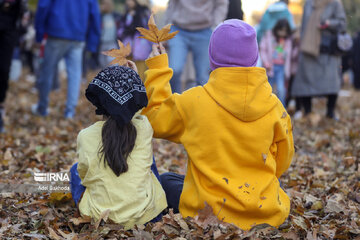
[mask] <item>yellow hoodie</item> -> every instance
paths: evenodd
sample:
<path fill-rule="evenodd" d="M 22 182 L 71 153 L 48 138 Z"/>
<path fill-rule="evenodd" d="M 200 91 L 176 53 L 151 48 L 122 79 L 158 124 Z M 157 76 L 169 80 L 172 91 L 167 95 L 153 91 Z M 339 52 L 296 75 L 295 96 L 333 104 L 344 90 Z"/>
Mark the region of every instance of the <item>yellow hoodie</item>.
<path fill-rule="evenodd" d="M 146 86 L 149 102 L 148 106 L 142 111 L 148 118 L 154 129 L 154 137 L 167 139 L 184 145 L 189 157 L 186 176 L 179 206 L 180 213 L 184 216 L 195 216 L 199 209 L 203 208 L 205 201 L 212 206 L 214 214 L 226 222 L 232 223 L 243 229 L 249 229 L 256 224 L 267 223 L 274 226 L 279 226 L 288 217 L 290 204 L 289 198 L 284 191 L 280 188 L 278 179 L 290 165 L 294 152 L 291 121 L 289 116 L 277 97 L 272 93 L 272 89 L 267 80 L 265 69 L 253 67 L 247 68 L 233 67 L 216 69 L 211 73 L 208 83 L 203 86 L 195 87 L 181 94 L 172 94 L 169 82 L 172 76 L 172 70 L 168 66 L 167 54 L 162 54 L 146 61 L 149 69 L 146 73 Z"/>
<path fill-rule="evenodd" d="M 109 218 L 113 221 L 122 225 L 127 229 L 131 228 L 136 224 L 140 225 L 150 221 L 163 211 L 167 206 L 165 193 L 156 177 L 151 170 L 151 166 L 153 162 L 152 141 L 153 130 L 146 116 L 136 113 L 132 120 L 131 120 L 137 131 L 137 135 L 134 148 L 127 159 L 128 171 L 117 177 L 108 165 L 104 166 L 104 160 L 99 158 L 99 147 L 101 147 L 102 142 L 101 134 L 104 121 L 100 121 L 81 131 L 78 136 L 77 142 L 77 146 L 79 157 L 78 171 L 82 184 L 87 187 L 79 204 L 79 209 L 82 215 L 86 215 L 98 220 L 101 213 L 110 208 Z"/>

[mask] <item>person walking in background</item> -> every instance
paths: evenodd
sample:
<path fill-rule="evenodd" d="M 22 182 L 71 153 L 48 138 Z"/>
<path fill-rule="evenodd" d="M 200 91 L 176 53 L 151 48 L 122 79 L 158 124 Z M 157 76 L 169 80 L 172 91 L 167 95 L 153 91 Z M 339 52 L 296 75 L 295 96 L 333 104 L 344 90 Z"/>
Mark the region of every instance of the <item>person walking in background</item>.
<path fill-rule="evenodd" d="M 298 28 L 292 35 L 291 41 L 292 41 L 291 59 L 290 68 L 290 78 L 288 82 L 287 93 L 285 105 L 286 108 L 290 108 L 292 104 L 290 104 L 290 101 L 293 100 L 295 101 L 295 112 L 301 110 L 300 102 L 297 98 L 293 99 L 293 95 L 292 97 L 291 92 L 292 87 L 296 74 L 298 70 L 298 64 L 300 48 L 300 31 Z"/>
<path fill-rule="evenodd" d="M 21 24 L 21 20 L 26 10 L 27 6 L 27 1 L 23 0 L 2 0 L 0 3 L 0 133 L 4 131 L 4 124 L 3 120 L 4 114 L 4 105 L 8 88 L 10 68 L 14 49 L 15 45 L 18 41 L 18 30 Z"/>
<path fill-rule="evenodd" d="M 130 43 L 132 50 L 132 60 L 136 63 L 140 77 L 144 80 L 144 73 L 146 69 L 145 60 L 148 56 L 151 51 L 151 43 L 145 39 L 139 38 L 140 34 L 136 29 L 136 27 L 147 27 L 147 23 L 150 15 L 150 10 L 147 5 L 136 0 L 126 0 L 126 12 L 122 18 L 120 22 L 120 27 L 118 31 L 118 37 L 125 45 Z"/>
<path fill-rule="evenodd" d="M 244 14 L 242 8 L 242 4 L 241 0 L 229 0 L 228 12 L 227 15 L 226 19 L 236 19 L 243 20 L 244 16 Z"/>
<path fill-rule="evenodd" d="M 261 41 L 260 50 L 261 54 L 262 62 L 267 71 L 270 83 L 273 88 L 276 86 L 277 95 L 284 106 L 285 106 L 286 92 L 285 84 L 285 80 L 289 80 L 290 76 L 290 69 L 292 48 L 291 31 L 288 21 L 284 19 L 279 20 L 271 31 L 267 31 Z"/>
<path fill-rule="evenodd" d="M 174 31 L 178 30 L 179 32 L 176 37 L 168 41 L 169 51 L 169 63 L 174 72 L 170 84 L 171 82 L 172 91 L 178 93 L 182 92 L 181 75 L 182 74 L 188 52 L 191 50 L 195 67 L 196 81 L 196 85 L 204 85 L 208 80 L 210 69 L 208 57 L 208 47 L 211 34 L 214 27 L 226 18 L 228 7 L 228 0 L 202 0 L 198 1 L 186 0 L 170 0 L 168 3 L 168 8 L 166 14 L 166 23 L 171 23 L 175 25 L 171 28 Z"/>
<path fill-rule="evenodd" d="M 272 4 L 268 7 L 263 16 L 257 28 L 257 36 L 258 42 L 261 42 L 261 39 L 265 33 L 273 28 L 277 22 L 281 19 L 287 19 L 288 22 L 292 31 L 296 28 L 293 17 L 288 8 L 289 0 L 279 0 L 279 1 Z"/>
<path fill-rule="evenodd" d="M 24 61 L 29 68 L 29 73 L 26 77 L 27 80 L 34 83 L 35 79 L 34 54 L 33 49 L 34 51 L 35 39 L 34 17 L 34 16 L 33 12 L 29 11 L 27 11 L 24 15 L 23 19 L 23 23 L 25 32 L 22 37 L 20 46 L 21 48 L 21 53 L 24 59 Z"/>
<path fill-rule="evenodd" d="M 120 15 L 114 12 L 114 4 L 113 0 L 102 0 L 100 7 L 102 15 L 101 20 L 101 35 L 99 57 L 98 55 L 100 68 L 104 68 L 111 62 L 112 58 L 100 53 L 106 51 L 110 49 L 117 48 L 117 31 L 120 19 Z"/>
<path fill-rule="evenodd" d="M 327 110 L 326 117 L 335 119 L 335 110 L 337 95 L 340 90 L 341 84 L 341 56 L 337 55 L 334 42 L 337 38 L 337 33 L 342 32 L 346 30 L 346 16 L 342 4 L 340 0 L 307 0 L 304 6 L 304 12 L 302 21 L 300 53 L 299 62 L 299 68 L 292 87 L 292 95 L 299 98 L 305 111 L 305 115 L 309 114 L 312 109 L 311 101 L 314 96 L 327 96 Z"/>
<path fill-rule="evenodd" d="M 39 87 L 39 99 L 38 104 L 32 106 L 32 112 L 37 115 L 44 116 L 48 115 L 49 92 L 50 94 L 54 74 L 61 58 L 65 58 L 68 81 L 67 96 L 67 101 L 64 116 L 67 118 L 73 118 L 75 114 L 75 109 L 77 105 L 80 90 L 82 71 L 82 60 L 83 50 L 86 42 L 89 51 L 96 52 L 98 47 L 100 36 L 100 14 L 98 2 L 95 0 L 55 0 L 51 1 L 47 0 L 40 0 L 38 4 L 35 22 L 36 36 L 36 41 L 40 44 L 46 32 L 48 37 L 45 47 L 44 58 L 41 67 L 38 81 Z"/>

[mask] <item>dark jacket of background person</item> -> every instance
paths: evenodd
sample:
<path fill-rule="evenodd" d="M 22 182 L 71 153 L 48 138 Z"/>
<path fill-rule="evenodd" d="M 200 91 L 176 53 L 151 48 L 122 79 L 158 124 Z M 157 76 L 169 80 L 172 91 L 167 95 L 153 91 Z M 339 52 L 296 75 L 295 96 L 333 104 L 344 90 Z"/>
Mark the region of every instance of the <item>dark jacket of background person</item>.
<path fill-rule="evenodd" d="M 52 37 L 77 41 L 86 41 L 88 50 L 95 52 L 98 46 L 100 37 L 100 13 L 98 4 L 96 0 L 40 0 L 38 4 L 38 9 L 37 9 L 35 25 L 36 31 L 36 38 L 37 42 L 41 42 L 45 33 Z"/>
<path fill-rule="evenodd" d="M 147 24 L 149 17 L 151 13 L 148 7 L 144 6 L 142 6 L 137 3 L 137 5 L 135 9 L 135 13 L 128 25 L 127 22 L 127 18 L 129 13 L 128 9 L 125 14 L 121 17 L 120 22 L 119 30 L 118 34 L 120 39 L 123 40 L 128 37 L 133 37 L 139 33 L 136 29 L 136 27 L 142 27 L 147 28 Z"/>
<path fill-rule="evenodd" d="M 242 4 L 241 0 L 229 0 L 228 14 L 227 15 L 226 19 L 238 19 L 243 20 L 244 14 L 242 8 Z"/>
<path fill-rule="evenodd" d="M 27 1 L 21 0 L 10 1 L 8 0 L 0 0 L 0 105 L 5 101 L 6 93 L 8 88 L 8 84 L 10 68 L 12 58 L 13 50 L 18 41 L 19 35 L 19 31 L 21 24 L 21 19 L 26 9 Z M 2 127 L 2 121 L 0 118 L 0 132 Z M 0 106 L 0 115 L 2 110 L 2 106 Z"/>
<path fill-rule="evenodd" d="M 326 52 L 320 51 L 320 54 L 316 57 L 303 52 L 300 54 L 298 71 L 292 87 L 292 95 L 300 97 L 315 96 L 334 94 L 337 94 L 341 86 L 340 74 L 341 56 L 333 55 Z M 328 19 L 330 23 L 327 29 L 321 30 L 321 42 L 326 41 L 331 34 L 335 34 L 346 29 L 346 16 L 342 4 L 339 0 L 334 0 L 327 4 L 322 13 L 321 18 L 321 22 L 325 22 Z M 315 0 L 307 0 L 304 7 L 304 11 L 302 23 L 301 36 L 303 41 L 305 31 L 308 24 L 317 24 L 320 26 L 321 23 L 312 23 L 308 22 L 309 19 L 313 10 L 313 5 Z"/>
<path fill-rule="evenodd" d="M 0 0 L 0 30 L 13 30 L 18 27 L 20 26 L 20 20 L 25 11 L 26 11 L 27 1 L 23 0 L 16 1 L 12 1 Z"/>
<path fill-rule="evenodd" d="M 353 64 L 352 66 L 354 74 L 354 87 L 359 90 L 360 90 L 360 30 L 357 34 L 357 35 L 354 40 L 353 51 Z"/>

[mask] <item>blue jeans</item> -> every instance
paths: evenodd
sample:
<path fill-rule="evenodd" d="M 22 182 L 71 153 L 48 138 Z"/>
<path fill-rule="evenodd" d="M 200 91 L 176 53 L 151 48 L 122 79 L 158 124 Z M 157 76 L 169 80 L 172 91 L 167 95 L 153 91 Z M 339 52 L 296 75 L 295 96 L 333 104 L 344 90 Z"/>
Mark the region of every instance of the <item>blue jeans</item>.
<path fill-rule="evenodd" d="M 76 163 L 71 167 L 70 172 L 70 185 L 72 197 L 76 205 L 77 206 L 86 188 L 81 184 L 81 180 L 79 174 L 77 170 L 78 163 Z M 152 171 L 159 181 L 160 181 L 160 177 L 156 166 L 155 160 L 153 157 L 153 162 L 151 166 Z M 151 220 L 151 222 L 155 222 L 160 221 L 162 217 L 162 213 L 161 212 L 158 216 Z"/>
<path fill-rule="evenodd" d="M 269 78 L 269 82 L 274 89 L 274 85 L 276 85 L 277 92 L 276 94 L 284 106 L 285 106 L 286 95 L 285 82 L 285 70 L 284 65 L 274 65 L 273 70 L 273 77 Z"/>
<path fill-rule="evenodd" d="M 50 37 L 47 41 L 45 48 L 44 58 L 40 70 L 38 82 L 39 93 L 38 112 L 42 115 L 47 115 L 47 109 L 49 101 L 49 94 L 52 88 L 54 76 L 57 71 L 58 64 L 61 59 L 65 58 L 68 82 L 67 93 L 67 100 L 65 112 L 65 115 L 69 114 L 74 115 L 79 96 L 80 91 L 82 68 L 82 56 L 85 43 L 83 42 L 60 39 Z"/>
<path fill-rule="evenodd" d="M 169 208 L 173 208 L 174 213 L 179 213 L 179 202 L 183 187 L 185 176 L 171 172 L 170 172 L 165 173 L 160 175 L 161 183 L 166 195 L 168 206 Z"/>
<path fill-rule="evenodd" d="M 205 29 L 197 31 L 188 31 L 175 26 L 173 26 L 173 31 L 179 30 L 179 32 L 175 38 L 169 40 L 169 64 L 173 71 L 173 76 L 170 82 L 173 92 L 182 93 L 181 75 L 183 71 L 187 56 L 188 52 L 190 51 L 192 52 L 196 75 L 196 81 L 197 85 L 204 85 L 208 81 L 210 69 L 210 66 L 208 54 L 208 48 L 211 35 L 212 32 L 210 28 Z"/>

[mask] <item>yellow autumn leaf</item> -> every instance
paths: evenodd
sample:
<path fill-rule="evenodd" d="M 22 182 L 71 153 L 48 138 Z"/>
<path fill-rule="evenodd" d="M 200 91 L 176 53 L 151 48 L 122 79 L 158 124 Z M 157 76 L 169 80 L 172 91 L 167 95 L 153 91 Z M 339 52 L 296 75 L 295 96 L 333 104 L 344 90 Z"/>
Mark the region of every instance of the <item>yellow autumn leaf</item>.
<path fill-rule="evenodd" d="M 54 192 L 50 194 L 49 199 L 48 197 L 49 202 L 54 203 L 65 202 L 72 199 L 72 197 L 71 193 L 64 193 L 58 192 Z"/>
<path fill-rule="evenodd" d="M 135 28 L 140 32 L 141 36 L 140 37 L 148 40 L 154 43 L 158 43 L 172 39 L 179 31 L 177 31 L 170 33 L 171 28 L 172 24 L 169 24 L 165 26 L 161 29 L 159 30 L 156 25 L 155 22 L 153 14 L 151 14 L 151 15 L 148 22 L 148 28 L 150 29 L 141 28 L 143 27 L 139 27 Z"/>
<path fill-rule="evenodd" d="M 125 46 L 124 45 L 119 39 L 118 41 L 119 49 L 112 49 L 107 51 L 103 51 L 102 54 L 112 57 L 116 58 L 110 62 L 110 65 L 114 64 L 118 64 L 121 66 L 126 65 L 127 63 L 127 61 L 126 57 L 128 57 L 131 53 L 131 47 L 129 43 Z"/>

